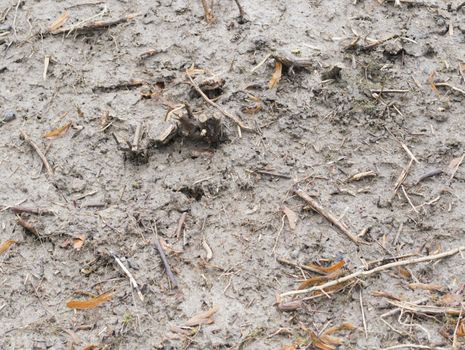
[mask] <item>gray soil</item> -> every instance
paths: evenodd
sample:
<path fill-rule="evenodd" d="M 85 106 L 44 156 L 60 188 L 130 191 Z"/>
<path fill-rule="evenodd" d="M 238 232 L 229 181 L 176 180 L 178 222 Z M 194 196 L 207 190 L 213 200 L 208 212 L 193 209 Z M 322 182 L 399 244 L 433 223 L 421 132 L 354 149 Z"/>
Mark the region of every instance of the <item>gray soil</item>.
<path fill-rule="evenodd" d="M 286 313 L 276 308 L 276 294 L 296 290 L 302 280 L 316 274 L 277 261 L 283 258 L 296 264 L 346 262 L 345 273 L 361 270 L 371 261 L 409 254 L 429 255 L 465 245 L 465 165 L 459 165 L 451 180 L 450 163 L 464 154 L 465 116 L 465 7 L 460 1 L 412 0 L 397 7 L 393 1 L 353 0 L 240 0 L 246 15 L 241 19 L 235 0 L 215 1 L 212 10 L 216 22 L 207 24 L 200 1 L 162 0 L 55 1 L 4 0 L 0 1 L 0 241 L 17 241 L 0 256 L 0 349 L 83 349 L 91 343 L 107 349 L 283 349 L 299 339 L 309 339 L 305 328 L 317 331 L 349 321 L 358 329 L 336 334 L 344 341 L 339 349 L 378 349 L 403 344 L 423 345 L 423 349 L 451 348 L 457 318 L 440 314 L 433 316 L 407 312 L 379 318 L 394 307 L 372 293 L 380 290 L 410 301 L 424 299 L 427 305 L 438 305 L 443 295 L 458 294 L 463 302 L 464 261 L 459 254 L 439 261 L 409 265 L 407 270 L 392 269 L 367 277 L 330 296 L 304 301 L 298 309 Z M 194 116 L 222 116 L 194 91 L 184 71 L 193 65 L 205 71 L 195 76 L 196 83 L 212 75 L 225 79 L 224 87 L 214 91 L 217 104 L 256 131 L 239 133 L 234 122 L 222 115 L 224 137 L 217 144 L 177 133 L 165 146 L 154 141 L 158 133 L 173 122 L 164 118 L 179 103 L 189 103 Z M 50 35 L 46 28 L 66 10 L 70 15 L 65 27 L 92 17 L 107 20 L 139 12 L 133 20 L 100 30 Z M 369 243 L 357 246 L 292 192 L 297 185 Z M 306 68 L 286 67 L 276 89 L 267 88 L 275 65 L 273 56 L 252 72 L 262 60 L 276 51 L 310 61 Z M 70 299 L 83 299 L 113 291 L 112 299 L 91 310 L 72 310 L 65 306 Z M 219 305 L 212 324 L 190 327 L 185 334 L 177 329 L 194 315 Z M 179 287 L 173 288 L 154 244 L 158 233 Z M 46 155 L 54 173 L 49 175 L 34 149 L 19 135 L 23 130 Z M 136 279 L 144 298 L 142 302 L 111 254 L 116 254 Z M 10 206 L 50 209 L 54 215 L 15 214 Z M 434 283 L 445 287 L 438 292 L 407 288 L 411 282 Z M 402 144 L 416 157 L 402 185 L 395 191 L 395 183 L 411 159 Z M 139 124 L 143 132 L 137 153 L 124 149 L 130 143 Z M 284 205 L 300 216 L 293 231 L 282 211 Z M 71 128 L 52 141 L 43 135 L 70 122 Z M 372 170 L 377 176 L 349 183 L 350 175 Z M 20 219 L 34 226 L 40 238 L 18 224 Z M 183 213 L 187 213 L 184 229 L 177 235 L 176 228 Z M 81 234 L 86 238 L 80 251 L 72 245 Z M 261 111 L 245 114 L 246 107 L 259 103 Z M 435 170 L 444 172 L 421 180 L 422 176 Z M 44 58 L 51 58 L 44 81 Z M 361 294 L 366 322 L 366 335 L 360 305 Z M 154 48 L 155 55 L 143 55 Z M 343 69 L 336 75 L 333 66 Z"/>

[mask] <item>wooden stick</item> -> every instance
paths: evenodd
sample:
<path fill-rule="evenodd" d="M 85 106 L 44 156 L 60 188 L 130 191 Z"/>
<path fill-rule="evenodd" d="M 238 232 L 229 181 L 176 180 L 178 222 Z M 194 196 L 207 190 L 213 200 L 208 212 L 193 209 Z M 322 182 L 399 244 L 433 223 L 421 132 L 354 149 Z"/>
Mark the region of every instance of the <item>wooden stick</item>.
<path fill-rule="evenodd" d="M 364 271 L 359 271 L 332 281 L 330 281 L 322 285 L 316 286 L 306 289 L 287 292 L 280 295 L 281 297 L 292 296 L 302 294 L 310 293 L 314 291 L 322 291 L 326 288 L 334 286 L 341 283 L 355 279 L 362 276 L 366 276 L 380 272 L 395 267 L 402 266 L 441 259 L 447 257 L 452 256 L 460 252 L 465 249 L 465 245 L 460 247 L 441 253 L 433 255 L 420 257 L 418 258 L 395 262 L 379 266 L 370 270 Z"/>
<path fill-rule="evenodd" d="M 11 210 L 11 211 L 18 214 L 23 213 L 31 214 L 36 215 L 55 215 L 55 214 L 52 210 L 45 208 L 35 208 L 23 207 L 16 206 L 8 208 Z"/>
<path fill-rule="evenodd" d="M 170 280 L 175 288 L 179 287 L 178 286 L 177 280 L 172 272 L 166 256 L 163 248 L 160 243 L 159 239 L 157 238 L 155 242 L 155 246 L 159 253 L 163 263 L 167 275 Z"/>
<path fill-rule="evenodd" d="M 60 28 L 55 31 L 49 33 L 53 35 L 75 32 L 82 32 L 86 31 L 103 29 L 107 28 L 123 23 L 127 22 L 142 14 L 138 13 L 133 13 L 119 18 L 107 20 L 98 20 L 71 26 L 67 27 Z"/>
<path fill-rule="evenodd" d="M 110 252 L 110 255 L 114 258 L 117 263 L 128 277 L 132 286 L 136 290 L 139 297 L 141 301 L 144 301 L 144 298 L 140 289 L 137 282 L 133 276 L 130 272 L 122 262 L 116 255 L 116 254 Z"/>
<path fill-rule="evenodd" d="M 310 206 L 312 210 L 316 211 L 318 213 L 335 226 L 351 240 L 357 244 L 363 243 L 363 241 L 357 237 L 347 228 L 340 222 L 336 216 L 319 205 L 319 203 L 317 202 L 301 189 L 297 189 L 293 192 L 305 201 Z"/>
<path fill-rule="evenodd" d="M 40 158 L 46 168 L 49 175 L 53 175 L 54 174 L 53 170 L 44 154 L 43 153 L 34 141 L 22 130 L 20 132 L 23 139 L 33 148 Z"/>
<path fill-rule="evenodd" d="M 224 115 L 232 120 L 239 126 L 243 129 L 249 131 L 255 131 L 249 127 L 245 126 L 245 124 L 237 117 L 228 112 L 223 109 L 217 104 L 210 99 L 200 88 L 194 81 L 186 69 L 186 74 L 195 90 L 196 90 L 207 103 L 214 107 L 218 110 Z"/>

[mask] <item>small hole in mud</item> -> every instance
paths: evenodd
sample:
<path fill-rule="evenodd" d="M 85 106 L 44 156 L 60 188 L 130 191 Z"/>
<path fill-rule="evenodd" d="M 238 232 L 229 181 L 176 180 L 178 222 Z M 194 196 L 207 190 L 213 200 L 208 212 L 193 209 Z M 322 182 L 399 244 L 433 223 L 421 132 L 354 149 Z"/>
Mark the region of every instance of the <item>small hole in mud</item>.
<path fill-rule="evenodd" d="M 195 188 L 188 187 L 184 187 L 179 190 L 179 191 L 184 194 L 189 198 L 192 198 L 196 200 L 196 201 L 200 201 L 201 199 L 204 195 L 205 194 L 203 189 L 199 187 L 193 187 Z"/>

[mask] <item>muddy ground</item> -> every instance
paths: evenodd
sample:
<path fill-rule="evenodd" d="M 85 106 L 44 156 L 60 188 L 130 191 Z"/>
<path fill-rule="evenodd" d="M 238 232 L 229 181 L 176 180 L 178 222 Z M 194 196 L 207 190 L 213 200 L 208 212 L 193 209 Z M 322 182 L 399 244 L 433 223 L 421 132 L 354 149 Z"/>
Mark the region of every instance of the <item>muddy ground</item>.
<path fill-rule="evenodd" d="M 1 0 L 0 7 L 0 243 L 15 241 L 0 257 L 0 349 L 83 349 L 93 344 L 99 349 L 312 349 L 310 330 L 320 335 L 326 328 L 347 322 L 358 328 L 335 333 L 343 342 L 340 349 L 375 349 L 396 348 L 449 349 L 462 343 L 456 316 L 404 310 L 379 318 L 396 307 L 373 293 L 379 290 L 407 301 L 460 310 L 465 276 L 461 255 L 389 270 L 353 281 L 330 295 L 304 301 L 295 310 L 284 312 L 278 308 L 296 300 L 289 298 L 276 306 L 276 295 L 297 289 L 301 281 L 317 274 L 297 265 L 312 263 L 327 266 L 343 259 L 346 267 L 336 273 L 347 274 L 394 261 L 397 256 L 435 254 L 465 245 L 463 161 L 465 125 L 465 8 L 460 1 L 410 1 L 395 7 L 394 1 L 240 0 L 245 14 L 241 18 L 235 1 L 216 1 L 212 7 L 213 23 L 207 23 L 201 1 L 70 1 Z M 196 136 L 179 132 L 164 144 L 156 140 L 159 134 L 187 113 L 179 104 L 188 104 L 194 117 L 222 117 L 221 135 L 212 141 L 201 125 Z M 104 29 L 49 34 L 49 26 L 67 10 L 70 16 L 61 28 L 88 23 L 82 20 L 110 20 L 138 12 L 136 18 Z M 238 130 L 234 122 L 204 100 L 190 85 L 187 68 L 197 84 L 210 77 L 225 79 L 222 87 L 207 92 L 221 108 L 240 119 L 254 131 Z M 294 188 L 302 189 L 368 244 L 357 245 L 293 193 Z M 268 87 L 274 68 L 276 51 L 307 62 L 306 67 L 283 67 L 283 76 L 274 89 Z M 75 310 L 66 306 L 71 299 L 83 300 L 111 291 L 112 299 L 93 309 Z M 193 316 L 217 306 L 219 310 L 204 325 L 181 328 Z M 155 244 L 158 235 L 179 287 L 169 281 Z M 143 302 L 113 257 L 118 256 L 139 284 Z M 14 207 L 52 210 L 51 215 L 13 212 Z M 294 229 L 283 211 L 284 205 L 299 216 Z M 28 141 L 34 142 L 51 165 L 48 170 Z M 352 175 L 369 171 L 377 175 L 350 182 Z M 49 131 L 65 126 L 53 139 L 43 138 Z M 410 283 L 436 284 L 432 292 Z M 132 150 L 135 131 L 142 131 L 137 147 Z M 184 212 L 185 226 L 176 231 Z M 399 179 L 410 163 L 405 179 Z M 299 297 L 319 296 L 310 292 Z"/>

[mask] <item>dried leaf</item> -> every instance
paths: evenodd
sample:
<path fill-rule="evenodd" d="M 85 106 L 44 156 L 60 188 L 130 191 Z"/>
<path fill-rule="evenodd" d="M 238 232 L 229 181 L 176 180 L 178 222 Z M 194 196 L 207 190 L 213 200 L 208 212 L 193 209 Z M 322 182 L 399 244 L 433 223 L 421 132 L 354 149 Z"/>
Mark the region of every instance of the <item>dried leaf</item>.
<path fill-rule="evenodd" d="M 57 18 L 49 27 L 49 31 L 52 32 L 54 32 L 65 24 L 69 17 L 69 13 L 65 11 L 62 15 Z"/>
<path fill-rule="evenodd" d="M 47 139 L 54 139 L 63 136 L 68 130 L 72 124 L 73 123 L 69 122 L 68 123 L 61 127 L 50 131 L 51 132 L 47 132 L 43 137 Z"/>
<path fill-rule="evenodd" d="M 91 344 L 86 346 L 82 349 L 85 350 L 94 350 L 102 348 L 102 345 L 98 344 Z"/>
<path fill-rule="evenodd" d="M 276 60 L 274 72 L 268 85 L 269 89 L 272 89 L 277 86 L 277 85 L 281 79 L 282 75 L 282 63 Z"/>
<path fill-rule="evenodd" d="M 408 280 L 409 280 L 413 277 L 412 276 L 409 270 L 404 267 L 400 266 L 397 269 L 397 270 L 402 278 Z"/>
<path fill-rule="evenodd" d="M 312 341 L 312 345 L 317 348 L 321 350 L 335 350 L 339 345 L 343 344 L 343 339 L 331 335 L 334 334 L 333 333 L 346 330 L 355 330 L 357 327 L 352 324 L 348 323 L 344 323 L 340 325 L 328 328 L 319 338 L 312 330 L 308 330 Z"/>
<path fill-rule="evenodd" d="M 312 277 L 308 279 L 307 279 L 300 284 L 298 288 L 300 290 L 305 289 L 309 287 L 314 285 L 318 285 L 326 282 L 330 279 L 329 276 L 315 276 L 317 277 Z"/>
<path fill-rule="evenodd" d="M 1 255 L 7 251 L 14 243 L 17 243 L 13 240 L 7 240 L 1 244 L 0 247 L 0 255 Z"/>
<path fill-rule="evenodd" d="M 465 155 L 464 153 L 461 157 L 455 158 L 451 161 L 447 169 L 447 173 L 450 175 L 450 179 L 452 180 L 456 173 L 459 167 L 463 161 L 465 157 Z"/>
<path fill-rule="evenodd" d="M 462 319 L 457 330 L 457 336 L 464 337 L 465 337 L 465 320 L 463 319 Z"/>
<path fill-rule="evenodd" d="M 295 230 L 298 219 L 298 215 L 293 211 L 287 207 L 283 205 L 282 209 L 288 220 L 291 230 Z"/>
<path fill-rule="evenodd" d="M 94 298 L 93 298 L 86 300 L 73 300 L 69 301 L 66 305 L 68 308 L 75 309 L 87 309 L 94 308 L 107 301 L 111 299 L 112 297 L 112 293 L 106 293 Z"/>
<path fill-rule="evenodd" d="M 213 306 L 212 308 L 206 311 L 200 313 L 194 316 L 185 323 L 186 326 L 196 326 L 213 323 L 214 321 L 212 317 L 219 309 L 219 306 Z"/>
<path fill-rule="evenodd" d="M 438 304 L 443 305 L 451 306 L 455 306 L 460 305 L 463 300 L 463 297 L 459 294 L 455 294 L 449 293 L 444 295 L 438 300 Z"/>
<path fill-rule="evenodd" d="M 310 336 L 312 343 L 313 346 L 318 349 L 323 350 L 335 350 L 336 348 L 336 347 L 325 343 L 319 339 L 317 335 L 312 331 L 308 331 L 310 332 Z"/>
<path fill-rule="evenodd" d="M 80 234 L 82 235 L 79 235 L 75 238 L 73 238 L 73 248 L 77 250 L 78 252 L 81 249 L 85 242 L 86 236 L 84 234 Z"/>
<path fill-rule="evenodd" d="M 326 267 L 318 265 L 312 263 L 305 266 L 315 271 L 317 271 L 323 274 L 326 274 L 334 272 L 339 270 L 345 266 L 345 261 L 343 259 L 328 267 Z"/>
<path fill-rule="evenodd" d="M 446 289 L 446 287 L 438 284 L 434 284 L 416 283 L 412 283 L 408 284 L 408 287 L 413 290 L 419 289 L 431 291 L 442 291 Z"/>

